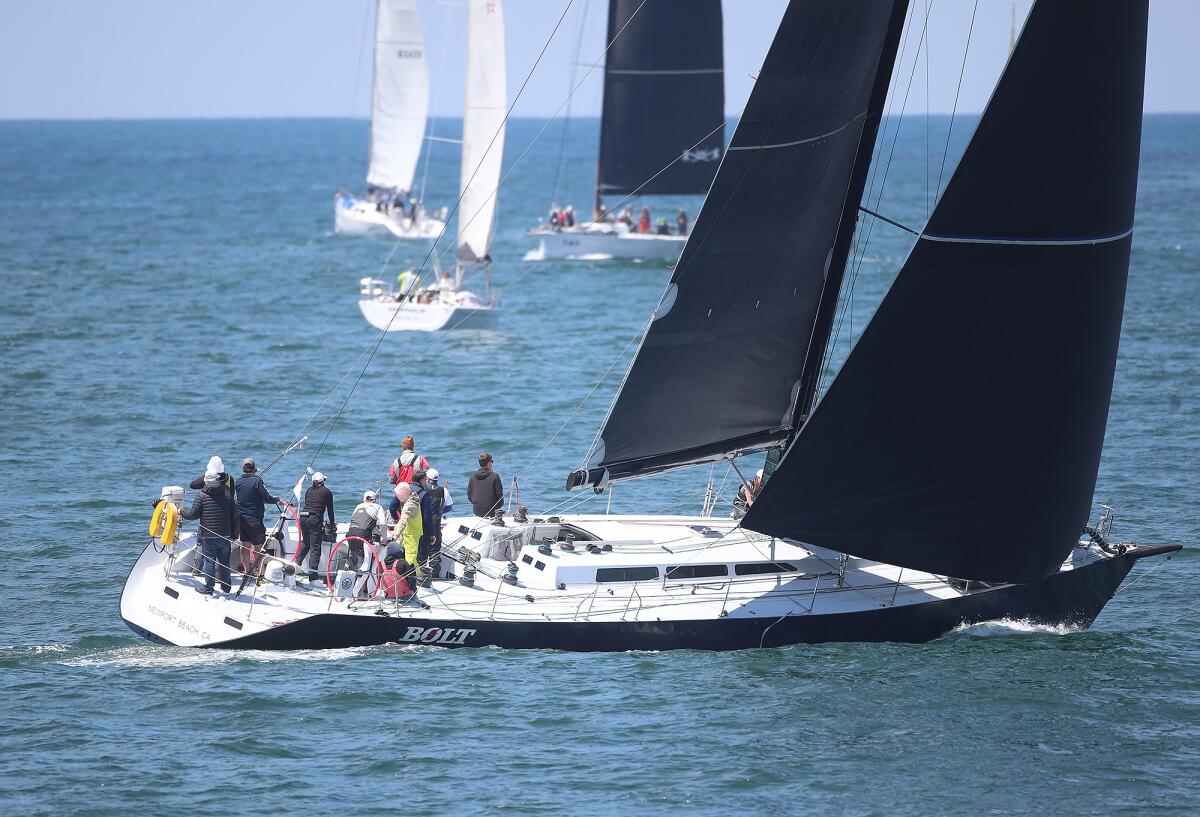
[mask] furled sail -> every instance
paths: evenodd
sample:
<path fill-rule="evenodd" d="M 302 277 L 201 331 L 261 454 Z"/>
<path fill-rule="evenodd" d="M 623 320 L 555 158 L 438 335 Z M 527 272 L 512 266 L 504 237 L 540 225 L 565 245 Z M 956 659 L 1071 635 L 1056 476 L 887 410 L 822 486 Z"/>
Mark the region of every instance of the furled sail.
<path fill-rule="evenodd" d="M 609 0 L 607 43 L 612 43 L 605 56 L 604 84 L 599 165 L 598 195 L 613 193 L 703 194 L 708 190 L 721 159 L 724 140 L 724 96 L 722 15 L 721 0 Z"/>
<path fill-rule="evenodd" d="M 369 187 L 407 192 L 411 190 L 425 131 L 428 105 L 428 74 L 416 0 L 378 0 L 376 15 L 370 156 L 367 183 Z"/>
<path fill-rule="evenodd" d="M 907 567 L 969 579 L 1031 582 L 1057 570 L 1088 520 L 1107 418 L 1120 332 L 1133 224 L 1141 129 L 1147 19 L 1147 0 L 1039 1 L 1035 6 L 967 150 L 892 288 L 743 523 L 753 529 Z"/>
<path fill-rule="evenodd" d="M 782 442 L 792 429 L 792 414 L 824 290 L 838 288 L 906 11 L 906 0 L 855 5 L 852 14 L 840 0 L 793 0 L 786 10 L 749 101 L 660 306 L 601 433 L 601 450 L 593 452 L 586 467 L 568 477 L 568 488 L 647 474 Z"/>
<path fill-rule="evenodd" d="M 458 223 L 458 258 L 463 261 L 482 261 L 488 257 L 493 234 L 497 187 L 501 177 L 506 107 L 506 56 L 503 14 L 500 0 L 469 0 L 468 22 L 466 105 L 464 114 Z"/>

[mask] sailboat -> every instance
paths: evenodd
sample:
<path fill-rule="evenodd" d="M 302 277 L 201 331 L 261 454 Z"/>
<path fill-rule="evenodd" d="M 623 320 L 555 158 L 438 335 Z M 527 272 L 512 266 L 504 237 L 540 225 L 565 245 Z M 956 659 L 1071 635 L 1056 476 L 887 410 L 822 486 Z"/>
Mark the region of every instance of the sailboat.
<path fill-rule="evenodd" d="M 686 228 L 671 215 L 662 234 L 654 222 L 641 232 L 637 214 L 627 215 L 621 207 L 606 210 L 604 197 L 640 195 L 702 195 L 707 192 L 719 165 L 724 148 L 724 89 L 722 8 L 720 0 L 692 0 L 683 14 L 680 4 L 658 0 L 609 0 L 602 109 L 596 191 L 592 218 L 585 223 L 573 223 L 574 213 L 560 221 L 556 204 L 552 217 L 527 233 L 539 242 L 538 254 L 562 258 L 608 257 L 677 260 L 686 240 Z"/>
<path fill-rule="evenodd" d="M 832 641 L 928 641 L 964 625 L 1009 618 L 1072 628 L 1090 625 L 1137 562 L 1181 547 L 1113 542 L 1110 515 L 1088 526 L 1113 381 L 1134 223 L 1146 47 L 1147 0 L 1037 1 L 962 159 L 871 321 L 824 393 L 817 387 L 906 11 L 907 0 L 867 4 L 849 16 L 835 0 L 791 1 L 705 206 L 599 435 L 568 488 L 606 490 L 619 481 L 766 451 L 765 482 L 742 520 L 697 516 L 515 515 L 445 520 L 439 579 L 402 602 L 377 596 L 374 568 L 330 574 L 326 588 L 302 588 L 286 571 L 295 533 L 278 535 L 281 551 L 252 592 L 213 598 L 189 591 L 195 540 L 146 549 L 127 580 L 120 612 L 132 629 L 154 640 L 184 645 L 276 649 L 337 647 L 385 643 L 583 650 L 737 649 Z M 753 353 L 721 338 L 754 336 Z"/>
<path fill-rule="evenodd" d="M 372 327 L 382 331 L 461 329 L 494 329 L 499 319 L 499 298 L 491 293 L 491 246 L 495 231 L 497 192 L 501 176 L 506 117 L 506 56 L 503 14 L 500 0 L 470 0 L 468 13 L 467 76 L 462 147 L 456 259 L 453 272 L 443 269 L 434 254 L 433 281 L 423 283 L 411 269 L 402 273 L 395 285 L 372 277 L 361 279 L 359 308 Z M 468 275 L 482 271 L 485 286 L 483 295 L 464 289 Z"/>
<path fill-rule="evenodd" d="M 334 195 L 335 233 L 351 235 L 388 232 L 400 239 L 428 239 L 438 236 L 444 227 L 444 212 L 437 217 L 427 214 L 419 194 L 414 188 L 414 176 L 425 135 L 429 94 L 428 72 L 416 0 L 378 0 L 376 10 L 370 151 L 366 195 L 360 197 L 339 189 Z"/>

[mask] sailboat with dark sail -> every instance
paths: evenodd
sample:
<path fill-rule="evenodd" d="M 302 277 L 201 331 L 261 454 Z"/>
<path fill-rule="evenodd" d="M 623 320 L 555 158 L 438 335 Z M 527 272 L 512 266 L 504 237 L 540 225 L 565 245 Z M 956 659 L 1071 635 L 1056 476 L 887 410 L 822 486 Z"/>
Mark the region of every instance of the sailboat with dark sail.
<path fill-rule="evenodd" d="M 1146 42 L 1147 0 L 1037 1 L 965 154 L 873 318 L 824 394 L 816 388 L 908 3 L 879 1 L 843 15 L 840 1 L 792 0 L 682 258 L 594 446 L 568 488 L 604 490 L 617 481 L 768 451 L 766 482 L 741 521 L 703 516 L 510 516 L 447 522 L 435 580 L 404 604 L 378 596 L 372 568 L 329 576 L 329 591 L 300 588 L 278 559 L 253 595 L 216 598 L 180 591 L 189 585 L 195 540 L 142 554 L 122 595 L 122 615 L 132 628 L 160 642 L 252 648 L 328 647 L 383 643 L 587 650 L 731 649 L 829 641 L 929 641 L 963 624 L 1005 619 L 1084 627 L 1095 619 L 1137 561 L 1180 548 L 1111 543 L 1106 525 L 1087 527 L 1112 388 L 1134 223 Z M 750 330 L 761 340 L 753 356 L 723 340 Z M 295 533 L 277 537 L 284 554 L 295 552 Z"/>
<path fill-rule="evenodd" d="M 676 260 L 686 243 L 687 220 L 674 217 L 654 223 L 628 208 L 612 206 L 614 197 L 702 195 L 708 191 L 724 151 L 724 74 L 722 9 L 720 0 L 694 0 L 683 7 L 668 0 L 609 0 L 599 155 L 592 219 L 576 221 L 574 211 L 561 211 L 554 202 L 548 219 L 528 234 L 539 241 L 539 254 L 562 258 L 611 257 Z"/>

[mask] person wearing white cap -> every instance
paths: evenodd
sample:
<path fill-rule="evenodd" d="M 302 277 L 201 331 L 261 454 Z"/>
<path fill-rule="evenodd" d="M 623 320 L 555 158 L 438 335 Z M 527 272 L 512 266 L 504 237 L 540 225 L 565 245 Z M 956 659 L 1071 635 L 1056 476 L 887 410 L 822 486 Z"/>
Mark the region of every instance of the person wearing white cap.
<path fill-rule="evenodd" d="M 386 543 L 387 537 L 388 515 L 386 509 L 378 503 L 378 496 L 376 490 L 366 490 L 363 495 L 363 501 L 354 508 L 347 532 L 347 537 L 358 537 L 365 540 Z M 350 544 L 350 554 L 356 570 L 361 566 L 365 557 L 364 544 L 353 540 Z"/>
<path fill-rule="evenodd" d="M 441 474 L 436 469 L 430 468 L 425 473 L 425 480 L 422 486 L 429 508 L 429 512 L 426 548 L 422 558 L 424 586 L 428 586 L 428 582 L 440 578 L 441 566 L 441 540 L 442 520 L 448 508 L 449 496 L 445 488 L 437 483 Z"/>
<path fill-rule="evenodd" d="M 189 488 L 196 490 L 204 489 L 207 481 L 216 480 L 226 485 L 232 498 L 234 490 L 234 480 L 226 473 L 222 458 L 214 455 L 208 461 L 204 474 L 192 480 L 189 484 Z"/>
<path fill-rule="evenodd" d="M 301 548 L 295 560 L 297 564 L 303 564 L 306 554 L 308 558 L 308 578 L 310 583 L 318 581 L 318 571 L 322 554 L 323 532 L 323 519 L 328 513 L 329 527 L 336 529 L 332 493 L 325 485 L 326 478 L 322 472 L 315 472 L 312 476 L 312 484 L 305 494 L 303 508 L 299 513 L 302 538 Z"/>

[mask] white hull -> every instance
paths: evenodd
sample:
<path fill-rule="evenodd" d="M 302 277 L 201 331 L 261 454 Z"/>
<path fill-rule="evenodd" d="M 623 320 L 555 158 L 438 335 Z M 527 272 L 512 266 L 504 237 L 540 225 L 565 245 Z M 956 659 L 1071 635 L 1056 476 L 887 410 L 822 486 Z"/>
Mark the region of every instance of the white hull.
<path fill-rule="evenodd" d="M 526 233 L 539 241 L 539 251 L 547 257 L 571 259 L 626 258 L 634 259 L 676 261 L 681 253 L 686 242 L 685 236 L 613 231 L 606 224 L 603 229 L 591 226 L 585 227 L 564 228 L 560 230 L 541 228 Z"/>
<path fill-rule="evenodd" d="M 432 301 L 425 303 L 414 300 L 397 301 L 392 295 L 385 293 L 360 299 L 359 307 L 367 321 L 378 331 L 438 331 L 444 329 L 473 330 L 488 330 L 496 328 L 499 317 L 499 307 L 494 302 L 484 301 L 470 291 L 445 291 L 436 293 Z"/>
<path fill-rule="evenodd" d="M 690 647 L 726 649 L 823 640 L 927 640 L 966 622 L 1027 615 L 1038 620 L 1088 625 L 1136 559 L 1163 552 L 1163 548 L 1134 549 L 1118 557 L 1081 544 L 1056 575 L 1033 585 L 972 585 L 737 529 L 731 520 L 702 517 L 580 516 L 518 523 L 509 517 L 501 527 L 474 517 L 445 519 L 440 579 L 405 602 L 377 597 L 370 556 L 358 583 L 359 598 L 337 598 L 323 581 L 314 589 L 287 576 L 279 583 L 249 581 L 240 597 L 199 595 L 200 580 L 192 576 L 194 535 L 189 533 L 165 553 L 148 546 L 131 572 L 121 599 L 121 615 L 129 625 L 151 639 L 179 645 L 298 648 L 394 642 L 421 642 L 446 646 L 527 646 L 585 650 Z M 455 580 L 471 561 L 478 567 L 472 587 Z M 297 538 L 289 523 L 284 536 L 285 557 L 294 552 Z"/>
<path fill-rule="evenodd" d="M 390 214 L 377 210 L 373 202 L 344 196 L 336 196 L 334 202 L 335 232 L 340 235 L 364 235 L 389 233 L 399 239 L 434 239 L 444 230 L 445 222 L 427 215 L 420 216 L 415 222 L 396 211 Z"/>

